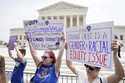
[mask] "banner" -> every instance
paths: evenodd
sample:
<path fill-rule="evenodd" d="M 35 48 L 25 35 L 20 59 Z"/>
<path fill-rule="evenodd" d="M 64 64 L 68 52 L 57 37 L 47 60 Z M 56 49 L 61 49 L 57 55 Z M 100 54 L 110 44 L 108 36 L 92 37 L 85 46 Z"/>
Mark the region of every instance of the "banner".
<path fill-rule="evenodd" d="M 112 32 L 113 22 L 107 22 L 103 23 L 100 23 L 89 25 L 84 28 L 85 27 L 81 28 L 70 28 L 66 30 L 66 35 L 68 48 L 67 53 L 67 58 L 73 61 L 77 61 L 83 63 L 95 66 L 107 68 L 111 68 L 112 66 L 112 61 L 111 48 L 112 36 Z"/>
<path fill-rule="evenodd" d="M 63 21 L 51 20 L 46 20 L 48 21 L 42 20 L 32 20 L 30 21 L 24 21 L 24 25 L 25 31 L 28 36 L 29 40 L 34 48 L 38 50 L 53 49 L 58 49 L 60 46 L 62 39 L 63 35 L 64 23 Z"/>

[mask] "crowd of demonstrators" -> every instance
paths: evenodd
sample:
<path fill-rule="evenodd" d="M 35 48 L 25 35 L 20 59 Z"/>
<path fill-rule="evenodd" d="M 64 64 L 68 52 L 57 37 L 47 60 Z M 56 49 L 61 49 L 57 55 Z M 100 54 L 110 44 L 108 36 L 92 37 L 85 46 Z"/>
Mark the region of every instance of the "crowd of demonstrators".
<path fill-rule="evenodd" d="M 64 50 L 66 48 L 67 51 L 67 47 L 66 42 L 64 37 L 63 39 L 63 43 L 62 43 L 60 48 L 58 50 L 58 54 L 56 59 L 54 52 L 50 49 L 45 50 L 43 55 L 41 55 L 41 58 L 38 58 L 37 54 L 36 49 L 35 50 L 27 37 L 29 46 L 31 54 L 31 55 L 36 65 L 36 71 L 33 77 L 31 78 L 30 83 L 58 83 L 58 79 L 60 74 L 61 63 Z M 99 73 L 101 69 L 100 67 L 92 66 L 93 65 L 84 64 L 84 65 L 86 69 L 86 73 L 82 70 L 77 69 L 75 66 L 70 60 L 66 59 L 66 63 L 69 68 L 72 72 L 78 76 L 78 83 L 118 83 L 124 76 L 124 70 L 119 60 L 118 55 L 118 54 L 120 43 L 119 44 L 116 40 L 112 42 L 112 51 L 115 70 L 113 75 L 110 75 L 106 77 L 99 76 Z M 17 57 L 15 58 L 12 54 L 11 49 L 9 49 L 9 44 L 7 45 L 8 49 L 8 53 L 11 58 L 15 61 L 15 66 L 12 73 L 11 79 L 11 83 L 24 83 L 24 75 L 23 77 L 24 72 L 27 62 L 25 58 L 24 57 L 26 53 L 26 51 L 27 50 L 18 48 L 18 46 L 15 46 L 16 54 L 17 52 Z M 5 68 L 5 62 L 4 57 L 0 56 L 0 83 L 6 83 Z"/>
<path fill-rule="evenodd" d="M 119 83 L 120 79 L 121 81 L 124 76 L 124 70 L 118 58 L 118 52 L 120 43 L 117 42 L 119 41 L 113 41 L 112 44 L 113 58 L 115 70 L 114 72 L 116 72 L 112 75 L 110 75 L 106 77 L 103 77 L 99 76 L 99 73 L 101 68 L 99 67 L 94 66 L 85 64 L 84 65 L 86 69 L 86 73 L 77 69 L 74 64 L 73 65 L 71 61 L 67 59 L 66 62 L 67 65 L 72 72 L 78 76 L 78 83 Z"/>
<path fill-rule="evenodd" d="M 6 83 L 6 79 L 5 70 L 5 61 L 4 57 L 0 55 L 0 83 Z"/>
<path fill-rule="evenodd" d="M 17 57 L 14 57 L 12 54 L 11 50 L 9 48 L 9 43 L 7 47 L 8 47 L 8 53 L 11 59 L 13 59 L 15 62 L 15 66 L 12 73 L 11 79 L 11 83 L 24 83 L 23 74 L 24 74 L 24 70 L 26 66 L 27 62 L 25 58 L 24 57 L 26 54 L 26 50 L 25 49 L 17 48 L 19 47 L 15 45 L 15 48 Z"/>
<path fill-rule="evenodd" d="M 40 60 L 37 56 L 36 51 L 29 42 L 29 45 L 32 57 L 35 63 L 37 68 L 34 76 L 32 77 L 31 82 L 32 83 L 57 83 L 58 81 L 58 80 L 60 73 L 61 61 L 63 54 L 65 46 L 65 39 L 64 39 L 62 44 L 58 52 L 57 58 L 56 58 L 54 53 L 53 51 L 49 49 L 44 51 L 44 53 L 41 57 L 41 58 Z"/>
<path fill-rule="evenodd" d="M 58 55 L 56 59 L 54 52 L 53 51 L 49 49 L 45 50 L 43 56 L 41 56 L 41 59 L 38 58 L 36 54 L 36 50 L 32 47 L 31 43 L 28 41 L 32 57 L 35 63 L 37 68 L 34 76 L 32 77 L 30 82 L 33 83 L 57 83 L 58 81 L 58 80 L 60 73 L 61 61 L 63 54 L 65 46 L 65 40 L 63 36 L 63 41 L 60 48 L 59 49 Z M 25 58 L 24 57 L 26 53 L 26 50 L 25 49 L 21 49 L 15 44 L 13 51 L 15 49 L 17 57 L 14 57 L 13 52 L 12 54 L 12 49 L 10 43 L 9 43 L 7 44 L 6 44 L 8 49 L 8 53 L 11 59 L 13 59 L 15 62 L 15 66 L 13 70 L 12 75 L 10 81 L 11 79 L 11 83 L 24 83 L 24 72 L 27 62 Z M 6 83 L 5 70 L 5 64 L 4 57 L 1 57 L 0 55 L 0 83 Z M 61 42 L 57 42 L 59 46 L 60 43 Z"/>

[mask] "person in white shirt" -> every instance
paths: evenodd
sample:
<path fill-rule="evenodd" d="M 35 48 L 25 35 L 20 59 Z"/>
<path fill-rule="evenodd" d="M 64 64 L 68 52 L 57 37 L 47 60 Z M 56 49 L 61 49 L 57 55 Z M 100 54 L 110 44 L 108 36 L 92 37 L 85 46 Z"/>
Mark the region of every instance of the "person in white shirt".
<path fill-rule="evenodd" d="M 121 79 L 122 81 L 122 79 L 124 76 L 124 70 L 118 58 L 118 48 L 120 44 L 120 43 L 117 42 L 119 41 L 113 41 L 112 45 L 113 55 L 114 65 L 115 69 L 115 73 L 112 75 L 110 75 L 106 77 L 99 77 L 99 72 L 101 68 L 99 67 L 95 67 L 90 65 L 84 64 L 84 65 L 86 68 L 86 76 L 83 71 L 84 70 L 80 71 L 79 70 L 75 68 L 74 64 L 72 64 L 72 62 L 70 60 L 66 59 L 66 63 L 69 68 L 72 72 L 78 76 L 78 83 L 118 83 Z"/>

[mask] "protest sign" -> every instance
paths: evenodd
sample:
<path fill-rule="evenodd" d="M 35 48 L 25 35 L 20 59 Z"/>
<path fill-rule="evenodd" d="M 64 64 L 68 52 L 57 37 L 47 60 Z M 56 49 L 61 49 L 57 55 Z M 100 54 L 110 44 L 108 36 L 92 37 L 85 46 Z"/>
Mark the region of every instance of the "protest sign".
<path fill-rule="evenodd" d="M 66 30 L 66 35 L 68 47 L 67 54 L 67 58 L 71 60 L 80 62 L 91 65 L 101 67 L 107 68 L 111 68 L 112 66 L 112 61 L 111 48 L 112 36 L 112 32 L 113 22 L 107 22 L 105 23 L 100 23 L 89 25 L 80 29 L 81 28 L 70 28 Z"/>
<path fill-rule="evenodd" d="M 8 46 L 10 47 L 7 47 L 11 50 L 14 50 L 15 46 L 15 44 L 17 41 L 17 36 L 10 36 L 9 38 L 9 42 Z"/>
<path fill-rule="evenodd" d="M 64 23 L 63 25 L 64 22 L 63 21 L 53 20 L 46 20 L 48 21 L 42 20 L 32 20 L 30 21 L 24 21 L 24 25 L 25 31 L 28 37 L 30 42 L 34 48 L 38 50 L 53 49 L 58 49 L 60 46 L 62 39 L 61 41 L 63 34 Z"/>

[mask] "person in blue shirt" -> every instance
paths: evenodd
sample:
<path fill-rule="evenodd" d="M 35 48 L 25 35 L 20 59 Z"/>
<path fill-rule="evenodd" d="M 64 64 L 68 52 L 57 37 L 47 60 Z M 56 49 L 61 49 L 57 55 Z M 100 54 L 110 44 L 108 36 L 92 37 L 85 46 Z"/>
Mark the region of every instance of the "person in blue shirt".
<path fill-rule="evenodd" d="M 20 49 L 16 46 L 15 45 L 15 49 L 17 53 L 17 58 L 13 57 L 12 54 L 11 50 L 9 49 L 9 45 L 8 47 L 8 51 L 9 55 L 16 63 L 12 73 L 11 82 L 12 83 L 24 83 L 23 76 L 24 73 L 23 73 L 26 66 L 26 62 L 27 63 L 25 59 L 24 60 L 25 53 L 26 55 L 26 50 L 24 49 Z"/>
<path fill-rule="evenodd" d="M 60 48 L 59 51 L 57 58 L 57 60 L 54 53 L 52 50 L 45 50 L 44 54 L 43 55 L 42 57 L 41 55 L 41 59 L 38 58 L 36 52 L 36 51 L 29 42 L 29 46 L 30 48 L 31 54 L 35 63 L 37 67 L 35 74 L 31 80 L 31 83 L 57 83 L 58 81 L 58 79 L 60 71 L 61 64 L 61 60 L 65 46 L 65 42 L 63 39 L 63 43 L 62 43 Z"/>

